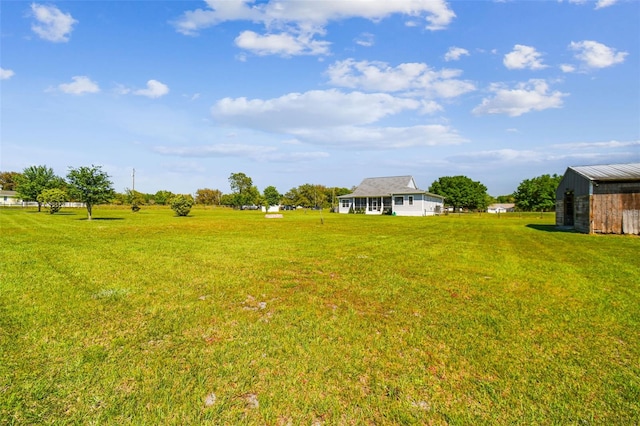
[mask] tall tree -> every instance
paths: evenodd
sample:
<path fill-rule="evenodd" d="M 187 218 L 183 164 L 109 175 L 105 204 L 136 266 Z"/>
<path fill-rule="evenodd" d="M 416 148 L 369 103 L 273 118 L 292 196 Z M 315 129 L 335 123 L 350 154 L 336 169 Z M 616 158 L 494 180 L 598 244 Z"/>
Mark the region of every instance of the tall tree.
<path fill-rule="evenodd" d="M 244 205 L 253 205 L 258 203 L 260 197 L 260 193 L 254 185 L 252 179 L 243 173 L 232 173 L 229 178 L 230 187 L 233 194 L 233 207 L 240 207 Z"/>
<path fill-rule="evenodd" d="M 42 191 L 47 189 L 60 188 L 64 187 L 64 180 L 56 175 L 52 169 L 44 165 L 39 166 L 32 166 L 25 168 L 20 176 L 16 176 L 17 182 L 16 191 L 21 198 L 26 201 L 34 201 L 38 203 L 38 211 L 41 211 L 42 202 L 38 201 L 38 197 Z"/>
<path fill-rule="evenodd" d="M 269 186 L 264 189 L 263 194 L 263 198 L 267 207 L 279 205 L 281 200 L 282 196 L 277 190 L 274 186 Z"/>
<path fill-rule="evenodd" d="M 499 203 L 515 203 L 515 199 L 512 193 L 507 195 L 501 195 L 497 197 L 496 198 L 496 202 Z"/>
<path fill-rule="evenodd" d="M 174 196 L 175 195 L 171 192 L 166 190 L 158 190 L 153 197 L 154 202 L 157 204 L 161 205 L 165 205 L 169 203 L 170 201 Z"/>
<path fill-rule="evenodd" d="M 214 189 L 205 188 L 203 189 L 198 189 L 196 192 L 196 196 L 195 201 L 197 204 L 208 205 L 219 205 L 222 194 L 220 190 Z"/>
<path fill-rule="evenodd" d="M 0 189 L 8 191 L 15 191 L 18 179 L 20 178 L 21 174 L 17 172 L 0 172 Z"/>
<path fill-rule="evenodd" d="M 521 182 L 513 196 L 518 209 L 525 211 L 551 211 L 555 210 L 555 192 L 562 178 L 563 177 L 556 174 L 551 175 L 546 174 L 530 179 L 526 179 Z"/>
<path fill-rule="evenodd" d="M 454 210 L 459 208 L 470 209 L 484 209 L 487 204 L 487 188 L 482 183 L 472 180 L 465 176 L 456 176 L 450 177 L 446 176 L 434 181 L 428 191 L 445 197 L 445 204 L 454 207 Z"/>
<path fill-rule="evenodd" d="M 70 168 L 67 178 L 69 183 L 69 192 L 72 198 L 85 203 L 88 214 L 88 220 L 92 220 L 92 210 L 94 205 L 109 202 L 115 193 L 109 175 L 105 172 L 101 170 L 101 166 L 96 166 L 92 165 L 91 167 Z"/>

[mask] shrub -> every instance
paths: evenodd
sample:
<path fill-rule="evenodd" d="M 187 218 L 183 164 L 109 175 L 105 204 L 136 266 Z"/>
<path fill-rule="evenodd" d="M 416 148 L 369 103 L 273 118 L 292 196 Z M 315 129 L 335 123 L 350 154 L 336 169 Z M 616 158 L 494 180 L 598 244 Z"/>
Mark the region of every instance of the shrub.
<path fill-rule="evenodd" d="M 171 209 L 175 211 L 178 216 L 186 216 L 189 214 L 192 207 L 194 203 L 192 197 L 186 197 L 182 195 L 178 195 L 173 197 L 171 201 Z"/>
<path fill-rule="evenodd" d="M 37 200 L 39 203 L 44 204 L 48 207 L 50 215 L 59 211 L 68 198 L 66 192 L 62 190 L 57 188 L 51 189 L 45 189 L 38 195 Z"/>

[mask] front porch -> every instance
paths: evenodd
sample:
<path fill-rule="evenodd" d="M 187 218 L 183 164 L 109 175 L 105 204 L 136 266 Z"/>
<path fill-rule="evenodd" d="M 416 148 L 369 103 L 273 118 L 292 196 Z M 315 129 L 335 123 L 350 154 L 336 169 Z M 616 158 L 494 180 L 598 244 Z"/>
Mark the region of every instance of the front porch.
<path fill-rule="evenodd" d="M 340 205 L 340 212 L 349 212 L 352 208 L 354 213 L 360 213 L 378 215 L 385 214 L 391 214 L 392 210 L 392 197 L 356 197 L 354 198 L 342 198 Z"/>

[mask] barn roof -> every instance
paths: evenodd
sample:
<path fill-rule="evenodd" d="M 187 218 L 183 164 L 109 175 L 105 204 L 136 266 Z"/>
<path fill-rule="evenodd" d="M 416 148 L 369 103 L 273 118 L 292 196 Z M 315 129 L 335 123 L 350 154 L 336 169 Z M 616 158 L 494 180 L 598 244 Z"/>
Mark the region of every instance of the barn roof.
<path fill-rule="evenodd" d="M 389 196 L 393 194 L 404 194 L 429 193 L 418 188 L 412 176 L 406 176 L 384 177 L 368 178 L 364 179 L 351 194 L 344 195 L 338 198 L 347 197 L 370 197 Z M 429 194 L 438 197 L 443 197 L 433 194 Z"/>
<path fill-rule="evenodd" d="M 568 167 L 570 169 L 592 181 L 633 181 L 640 180 L 640 163 L 629 163 L 625 164 L 598 165 L 586 166 Z"/>

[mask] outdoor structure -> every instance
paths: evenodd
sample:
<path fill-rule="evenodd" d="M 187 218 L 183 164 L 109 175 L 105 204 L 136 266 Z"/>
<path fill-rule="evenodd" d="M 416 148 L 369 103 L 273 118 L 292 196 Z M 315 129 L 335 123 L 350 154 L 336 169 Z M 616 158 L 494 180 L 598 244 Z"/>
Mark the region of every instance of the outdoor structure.
<path fill-rule="evenodd" d="M 23 206 L 23 201 L 18 196 L 16 191 L 4 190 L 0 190 L 0 205 L 5 206 Z"/>
<path fill-rule="evenodd" d="M 444 197 L 424 191 L 418 188 L 412 176 L 367 178 L 350 194 L 339 196 L 339 213 L 356 213 L 375 214 L 379 215 L 384 213 L 400 216 L 426 216 L 438 214 L 443 211 Z"/>
<path fill-rule="evenodd" d="M 640 163 L 568 167 L 556 191 L 556 226 L 572 228 L 580 232 L 589 233 L 640 234 Z"/>
<path fill-rule="evenodd" d="M 513 203 L 495 203 L 497 204 L 492 204 L 487 207 L 487 213 L 498 214 L 496 213 L 501 213 L 514 212 L 515 210 L 515 204 Z"/>

